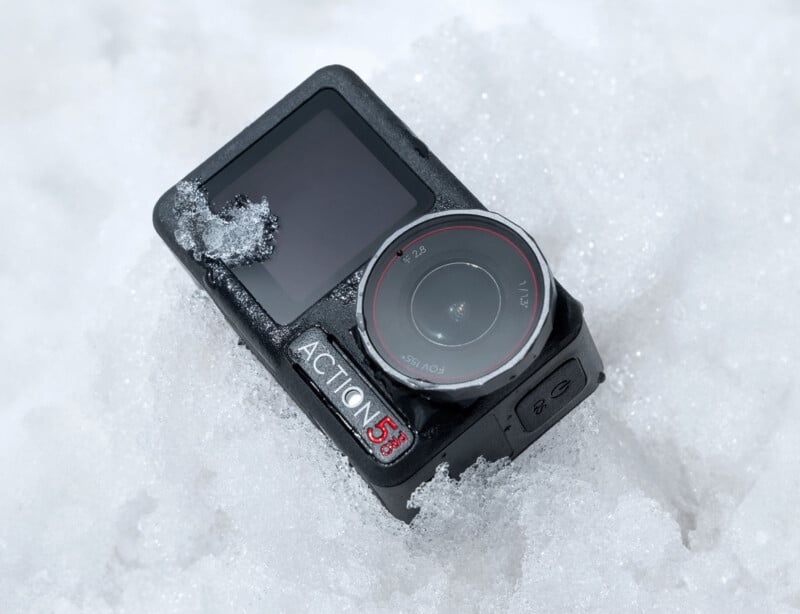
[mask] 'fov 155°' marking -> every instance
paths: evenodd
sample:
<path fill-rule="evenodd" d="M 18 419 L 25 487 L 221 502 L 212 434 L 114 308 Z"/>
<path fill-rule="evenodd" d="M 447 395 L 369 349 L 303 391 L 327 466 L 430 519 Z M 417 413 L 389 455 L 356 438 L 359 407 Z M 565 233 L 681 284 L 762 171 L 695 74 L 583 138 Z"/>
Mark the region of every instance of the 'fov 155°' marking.
<path fill-rule="evenodd" d="M 293 359 L 314 383 L 368 451 L 383 463 L 392 462 L 410 448 L 414 440 L 413 433 L 394 411 L 387 406 L 351 363 L 329 342 L 325 333 L 320 328 L 311 328 L 292 342 L 289 349 Z"/>

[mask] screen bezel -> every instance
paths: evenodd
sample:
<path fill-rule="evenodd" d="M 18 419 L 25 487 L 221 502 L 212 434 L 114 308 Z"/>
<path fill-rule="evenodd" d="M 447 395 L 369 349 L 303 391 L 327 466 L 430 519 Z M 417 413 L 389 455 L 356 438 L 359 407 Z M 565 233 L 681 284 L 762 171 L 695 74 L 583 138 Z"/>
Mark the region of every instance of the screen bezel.
<path fill-rule="evenodd" d="M 389 234 L 432 209 L 436 196 L 428 186 L 350 104 L 333 88 L 324 88 L 317 92 L 203 183 L 213 209 L 221 209 L 225 203 L 214 203 L 214 196 L 229 187 L 255 164 L 289 138 L 301 127 L 322 111 L 327 110 L 334 114 L 405 189 L 416 202 L 415 206 L 378 236 L 332 274 L 310 289 L 302 300 L 293 300 L 264 266 L 258 265 L 230 269 L 252 296 L 279 325 L 287 325 L 301 316 L 351 274 L 367 262 Z M 242 278 L 244 269 L 256 272 L 261 279 L 255 287 Z M 279 249 L 279 234 L 276 240 L 276 249 Z"/>

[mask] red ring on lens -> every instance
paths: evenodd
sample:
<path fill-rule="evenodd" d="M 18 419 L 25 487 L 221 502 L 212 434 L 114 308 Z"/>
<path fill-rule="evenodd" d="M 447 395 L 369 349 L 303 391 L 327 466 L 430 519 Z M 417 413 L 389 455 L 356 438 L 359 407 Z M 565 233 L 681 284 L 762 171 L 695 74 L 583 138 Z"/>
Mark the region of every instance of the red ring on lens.
<path fill-rule="evenodd" d="M 532 277 L 534 289 L 534 305 L 529 323 L 520 339 L 508 353 L 489 367 L 470 374 L 450 378 L 446 377 L 436 376 L 426 372 L 419 371 L 400 361 L 387 346 L 382 337 L 377 322 L 377 300 L 378 292 L 386 274 L 391 266 L 398 258 L 396 253 L 392 257 L 383 270 L 378 280 L 373 294 L 372 315 L 372 324 L 378 340 L 381 346 L 402 372 L 408 372 L 416 374 L 427 380 L 432 380 L 440 382 L 465 382 L 490 373 L 504 363 L 519 350 L 526 340 L 537 319 L 538 312 L 539 292 L 537 277 L 530 260 L 518 245 L 502 234 L 493 230 L 479 226 L 469 225 L 452 225 L 428 231 L 412 240 L 396 251 L 405 252 L 410 246 L 431 235 L 449 230 L 460 229 L 476 230 L 488 233 L 500 238 L 505 241 L 517 251 L 527 265 Z"/>

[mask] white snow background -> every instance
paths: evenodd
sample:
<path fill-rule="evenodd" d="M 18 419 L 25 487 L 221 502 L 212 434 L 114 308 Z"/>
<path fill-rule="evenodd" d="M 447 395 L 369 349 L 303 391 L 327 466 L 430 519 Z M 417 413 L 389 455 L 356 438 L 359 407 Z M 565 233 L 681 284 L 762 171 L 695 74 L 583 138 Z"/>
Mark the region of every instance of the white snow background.
<path fill-rule="evenodd" d="M 538 2 L 525 4 L 460 2 L 230 2 L 5 2 L 0 21 L 0 530 L 0 612 L 545 612 L 608 611 L 787 612 L 800 610 L 800 315 L 800 6 L 795 2 Z M 264 372 L 155 236 L 150 213 L 158 196 L 319 66 L 336 62 L 352 66 L 489 207 L 518 221 L 535 236 L 558 278 L 583 303 L 609 377 L 598 392 L 515 462 L 478 466 L 457 483 L 440 476 L 418 497 L 423 511 L 410 528 L 389 517 L 347 463 Z"/>

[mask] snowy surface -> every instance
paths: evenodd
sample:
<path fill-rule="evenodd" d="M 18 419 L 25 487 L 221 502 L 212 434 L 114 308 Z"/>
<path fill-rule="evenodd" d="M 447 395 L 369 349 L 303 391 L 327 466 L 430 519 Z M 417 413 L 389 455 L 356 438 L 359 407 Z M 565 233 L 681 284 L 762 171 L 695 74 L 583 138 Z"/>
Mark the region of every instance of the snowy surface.
<path fill-rule="evenodd" d="M 226 2 L 223 8 L 196 2 L 22 3 L 7 6 L 0 24 L 0 179 L 4 196 L 0 234 L 0 612 L 478 612 L 659 611 L 784 612 L 800 610 L 800 323 L 800 9 L 796 3 L 540 2 L 522 7 L 409 0 L 398 13 L 366 0 L 343 4 Z M 479 466 L 458 483 L 439 478 L 418 496 L 424 510 L 411 528 L 390 519 L 343 460 L 258 365 L 156 237 L 149 217 L 161 193 L 317 67 L 335 61 L 356 68 L 488 206 L 521 222 L 535 236 L 559 278 L 583 303 L 610 377 L 597 393 L 514 464 Z"/>

